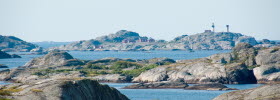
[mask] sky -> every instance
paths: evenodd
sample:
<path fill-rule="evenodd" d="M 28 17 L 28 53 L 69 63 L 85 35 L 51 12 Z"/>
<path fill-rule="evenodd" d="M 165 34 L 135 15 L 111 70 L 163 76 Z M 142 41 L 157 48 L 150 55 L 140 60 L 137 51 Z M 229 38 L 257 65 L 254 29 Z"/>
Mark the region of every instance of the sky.
<path fill-rule="evenodd" d="M 120 30 L 127 30 L 137 32 L 142 36 L 152 37 L 156 39 L 160 39 L 171 40 L 176 37 L 185 34 L 189 35 L 203 32 L 204 30 L 211 29 L 211 24 L 215 23 L 216 27 L 216 31 L 226 31 L 226 25 L 230 25 L 230 31 L 235 32 L 254 37 L 258 40 L 263 39 L 280 40 L 280 0 L 0 0 L 0 35 L 10 35 L 18 37 L 26 41 L 32 42 L 47 41 L 55 41 L 60 42 L 86 40 L 114 33 Z"/>

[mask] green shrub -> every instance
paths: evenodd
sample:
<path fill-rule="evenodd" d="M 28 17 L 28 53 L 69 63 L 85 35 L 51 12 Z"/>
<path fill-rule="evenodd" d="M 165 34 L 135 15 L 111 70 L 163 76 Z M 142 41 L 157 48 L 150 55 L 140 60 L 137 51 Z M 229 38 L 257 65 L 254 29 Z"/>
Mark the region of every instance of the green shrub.
<path fill-rule="evenodd" d="M 4 98 L 0 97 L 0 100 L 11 100 L 13 99 Z"/>
<path fill-rule="evenodd" d="M 0 90 L 0 95 L 3 96 L 11 96 L 11 92 L 9 91 L 4 90 Z"/>
<path fill-rule="evenodd" d="M 269 52 L 272 53 L 279 51 L 280 48 L 274 48 L 274 49 Z"/>
<path fill-rule="evenodd" d="M 98 74 L 109 74 L 105 71 L 99 71 Z"/>
<path fill-rule="evenodd" d="M 86 63 L 88 64 L 84 67 L 91 69 L 107 69 L 109 68 L 104 65 L 101 65 L 89 63 Z"/>
<path fill-rule="evenodd" d="M 32 75 L 42 76 L 46 75 L 41 72 L 34 72 Z"/>
<path fill-rule="evenodd" d="M 40 89 L 31 89 L 32 92 L 37 92 L 35 93 L 42 92 L 44 91 Z"/>
<path fill-rule="evenodd" d="M 131 70 L 122 71 L 121 70 L 122 74 L 129 76 L 137 77 L 138 76 L 143 72 L 157 67 L 159 65 L 153 64 L 146 66 L 139 69 L 135 69 Z"/>
<path fill-rule="evenodd" d="M 12 87 L 8 89 L 1 89 L 0 92 L 0 96 L 11 96 L 13 92 L 19 92 L 23 90 L 24 89 L 15 89 L 18 87 Z"/>
<path fill-rule="evenodd" d="M 115 70 L 119 70 L 131 67 L 135 66 L 136 68 L 137 69 L 142 67 L 143 66 L 134 62 L 122 61 L 118 61 L 116 62 L 112 65 L 113 66 L 109 68 Z"/>

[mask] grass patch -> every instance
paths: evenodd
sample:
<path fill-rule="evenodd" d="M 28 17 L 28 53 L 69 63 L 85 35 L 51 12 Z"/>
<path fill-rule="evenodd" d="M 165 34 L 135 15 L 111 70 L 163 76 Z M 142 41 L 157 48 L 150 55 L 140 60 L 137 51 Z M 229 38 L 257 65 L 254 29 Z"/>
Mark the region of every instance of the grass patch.
<path fill-rule="evenodd" d="M 3 96 L 10 96 L 13 94 L 11 93 L 18 92 L 19 92 L 23 90 L 24 89 L 15 89 L 18 87 L 14 86 L 16 87 L 12 87 L 8 89 L 5 88 L 0 90 L 0 95 Z"/>
<path fill-rule="evenodd" d="M 67 69 L 47 69 L 39 70 L 31 74 L 39 76 L 44 76 L 48 75 L 52 73 L 70 73 L 70 71 L 75 71 L 79 72 L 87 77 L 91 77 L 99 75 L 112 74 L 119 74 L 124 75 L 131 76 L 135 77 L 140 75 L 143 72 L 149 70 L 158 66 L 159 65 L 154 64 L 146 65 L 145 66 L 141 64 L 133 62 L 125 61 L 119 61 L 112 63 L 110 69 L 108 66 L 110 65 L 104 65 L 88 63 L 83 67 L 78 69 L 77 68 Z M 131 67 L 135 68 L 131 70 L 124 70 L 122 69 L 129 68 L 133 68 Z M 165 64 L 169 64 L 171 63 L 167 63 Z"/>
<path fill-rule="evenodd" d="M 250 70 L 253 70 L 255 68 L 261 66 L 259 65 L 252 65 L 254 66 L 250 66 L 246 67 Z"/>
<path fill-rule="evenodd" d="M 150 64 L 152 65 L 148 65 L 148 66 L 137 69 L 122 71 L 121 70 L 121 74 L 123 74 L 129 76 L 137 77 L 138 76 L 143 72 L 157 67 L 159 66 L 155 64 Z"/>
<path fill-rule="evenodd" d="M 0 100 L 13 100 L 11 99 L 5 98 L 1 98 L 0 96 Z"/>
<path fill-rule="evenodd" d="M 43 92 L 43 90 L 39 89 L 31 89 L 32 92 L 37 92 L 35 93 L 39 92 Z"/>
<path fill-rule="evenodd" d="M 139 64 L 134 62 L 124 61 L 119 61 L 115 62 L 112 66 L 111 68 L 110 66 L 110 69 L 115 70 L 119 70 L 131 67 L 136 67 L 136 69 L 143 67 L 143 66 Z"/>
<path fill-rule="evenodd" d="M 90 62 L 86 64 L 88 65 L 85 66 L 85 68 L 94 69 L 110 69 L 104 65 L 93 64 Z"/>

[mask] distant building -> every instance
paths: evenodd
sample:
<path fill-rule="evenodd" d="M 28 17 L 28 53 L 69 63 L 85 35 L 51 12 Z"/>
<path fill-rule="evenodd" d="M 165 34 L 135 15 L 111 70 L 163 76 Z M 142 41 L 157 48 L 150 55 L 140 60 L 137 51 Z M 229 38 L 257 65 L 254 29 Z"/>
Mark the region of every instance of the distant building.
<path fill-rule="evenodd" d="M 213 31 L 209 30 L 205 30 L 204 34 L 205 33 L 211 33 Z"/>
<path fill-rule="evenodd" d="M 140 37 L 138 40 L 138 42 L 148 42 L 148 37 Z"/>
<path fill-rule="evenodd" d="M 94 45 L 94 49 L 102 49 L 103 47 L 104 46 L 98 45 Z"/>
<path fill-rule="evenodd" d="M 150 42 L 155 42 L 155 39 L 151 38 L 147 41 Z"/>
<path fill-rule="evenodd" d="M 229 32 L 229 25 L 226 25 L 227 29 L 227 32 Z"/>
<path fill-rule="evenodd" d="M 99 49 L 103 49 L 104 47 L 103 46 L 99 46 Z"/>
<path fill-rule="evenodd" d="M 212 24 L 213 32 L 215 32 L 215 26 L 213 22 Z"/>
<path fill-rule="evenodd" d="M 122 43 L 128 43 L 128 39 L 124 39 L 123 38 Z"/>
<path fill-rule="evenodd" d="M 135 40 L 125 39 L 124 40 L 123 38 L 122 43 L 135 43 Z"/>

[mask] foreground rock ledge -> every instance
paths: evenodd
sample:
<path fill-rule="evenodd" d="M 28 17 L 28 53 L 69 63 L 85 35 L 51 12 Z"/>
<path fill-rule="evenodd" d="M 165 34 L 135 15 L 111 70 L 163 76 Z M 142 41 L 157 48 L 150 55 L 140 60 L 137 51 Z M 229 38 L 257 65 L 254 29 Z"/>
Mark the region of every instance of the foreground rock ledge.
<path fill-rule="evenodd" d="M 214 83 L 210 84 L 200 84 L 192 86 L 187 87 L 184 89 L 189 90 L 238 90 L 235 88 L 229 88 L 226 86 L 222 84 L 218 83 Z"/>
<path fill-rule="evenodd" d="M 259 87 L 251 89 L 242 90 L 230 92 L 229 93 L 225 93 L 213 99 L 214 100 L 279 100 L 280 98 L 280 84 L 275 84 L 273 85 L 266 85 Z"/>
<path fill-rule="evenodd" d="M 187 85 L 189 84 L 182 82 L 157 82 L 153 83 L 139 83 L 124 87 L 124 89 L 163 89 L 167 88 L 172 89 L 177 89 L 182 88 L 182 89 L 189 86 Z"/>
<path fill-rule="evenodd" d="M 102 85 L 97 82 L 98 81 L 88 80 L 71 81 L 55 80 L 47 79 L 38 82 L 34 84 L 26 84 L 18 83 L 7 85 L 8 86 L 1 87 L 1 94 L 0 98 L 4 98 L 16 100 L 129 100 L 126 96 L 120 93 L 117 89 L 110 87 L 107 85 Z M 4 94 L 3 93 L 4 91 L 8 92 Z"/>

